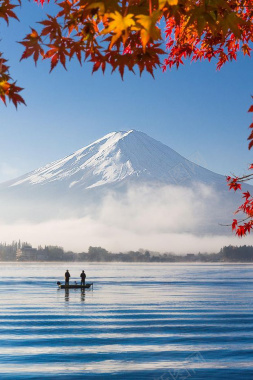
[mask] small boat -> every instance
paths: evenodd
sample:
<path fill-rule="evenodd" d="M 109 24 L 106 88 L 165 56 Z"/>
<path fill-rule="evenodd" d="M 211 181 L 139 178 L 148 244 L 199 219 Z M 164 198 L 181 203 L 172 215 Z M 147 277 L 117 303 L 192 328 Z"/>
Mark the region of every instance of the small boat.
<path fill-rule="evenodd" d="M 85 285 L 81 285 L 76 283 L 77 284 L 68 284 L 70 285 L 60 284 L 62 283 L 58 281 L 57 284 L 60 290 L 61 289 L 87 289 L 91 287 L 93 288 L 93 283 L 86 283 Z"/>

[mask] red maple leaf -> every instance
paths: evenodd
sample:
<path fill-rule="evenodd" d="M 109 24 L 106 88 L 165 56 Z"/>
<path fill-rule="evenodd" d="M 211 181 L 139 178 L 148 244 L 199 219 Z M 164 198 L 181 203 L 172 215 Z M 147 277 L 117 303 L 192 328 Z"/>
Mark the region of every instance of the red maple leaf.
<path fill-rule="evenodd" d="M 22 55 L 20 60 L 24 60 L 32 55 L 36 65 L 40 54 L 43 58 L 44 54 L 44 50 L 41 46 L 42 42 L 41 38 L 38 34 L 37 31 L 31 28 L 32 32 L 25 37 L 24 41 L 18 42 L 24 46 L 25 46 L 25 50 Z"/>

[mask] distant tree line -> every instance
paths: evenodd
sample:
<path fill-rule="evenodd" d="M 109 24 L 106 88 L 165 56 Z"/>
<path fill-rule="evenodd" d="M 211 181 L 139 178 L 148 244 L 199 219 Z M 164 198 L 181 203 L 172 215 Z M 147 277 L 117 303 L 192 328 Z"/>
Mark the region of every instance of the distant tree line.
<path fill-rule="evenodd" d="M 137 251 L 131 251 L 124 253 L 112 253 L 101 247 L 94 247 L 90 246 L 87 252 L 76 253 L 71 251 L 65 251 L 62 247 L 49 245 L 44 247 L 32 248 L 32 246 L 26 242 L 14 241 L 10 244 L 0 243 L 0 261 L 72 261 L 103 262 L 169 262 L 173 263 L 180 262 L 253 262 L 253 246 L 225 246 L 217 253 L 201 253 L 195 254 L 189 253 L 182 255 L 178 255 L 171 253 L 161 253 L 140 249 Z"/>
<path fill-rule="evenodd" d="M 237 247 L 233 246 L 226 246 L 222 248 L 220 252 L 222 257 L 224 261 L 233 262 L 253 262 L 253 246 L 248 246 L 244 245 L 244 246 Z"/>
<path fill-rule="evenodd" d="M 7 245 L 6 243 L 0 243 L 0 261 L 15 261 L 16 259 L 16 254 L 18 247 L 18 243 L 13 241 L 12 244 Z"/>

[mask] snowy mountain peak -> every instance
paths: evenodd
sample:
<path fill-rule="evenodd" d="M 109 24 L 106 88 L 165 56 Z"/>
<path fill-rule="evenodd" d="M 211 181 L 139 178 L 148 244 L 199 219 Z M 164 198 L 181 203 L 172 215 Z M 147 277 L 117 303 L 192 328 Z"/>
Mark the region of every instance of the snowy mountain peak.
<path fill-rule="evenodd" d="M 80 187 L 88 189 L 120 182 L 125 181 L 129 179 L 133 180 L 152 181 L 175 184 L 182 184 L 190 181 L 213 182 L 219 182 L 224 181 L 223 177 L 202 168 L 186 159 L 167 146 L 146 135 L 146 134 L 132 129 L 128 131 L 112 132 L 70 155 L 64 158 L 51 163 L 11 182 L 9 185 L 13 187 L 20 186 L 55 184 L 62 186 L 69 189 Z"/>

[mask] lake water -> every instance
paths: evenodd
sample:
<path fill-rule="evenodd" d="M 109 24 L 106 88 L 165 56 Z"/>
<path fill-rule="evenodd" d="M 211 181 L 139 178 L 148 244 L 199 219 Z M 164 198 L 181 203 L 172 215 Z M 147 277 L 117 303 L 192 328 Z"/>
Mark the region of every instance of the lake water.
<path fill-rule="evenodd" d="M 0 336 L 1 340 L 0 359 L 0 379 L 123 379 L 186 380 L 215 379 L 244 380 L 253 379 L 253 265 L 203 265 L 86 263 L 0 263 Z M 77 289 L 66 291 L 57 289 L 56 281 L 62 280 L 66 268 L 70 271 L 72 281 L 78 280 L 82 269 L 86 271 L 88 281 L 94 281 L 94 289 L 83 291 Z"/>

